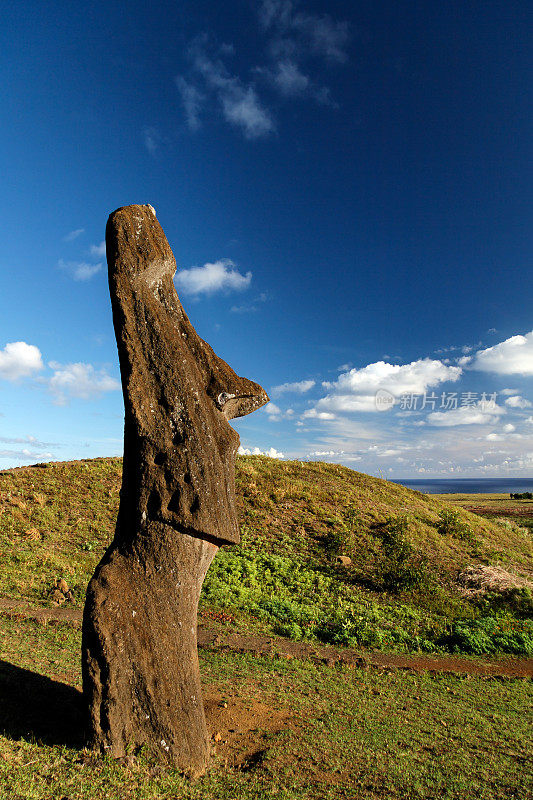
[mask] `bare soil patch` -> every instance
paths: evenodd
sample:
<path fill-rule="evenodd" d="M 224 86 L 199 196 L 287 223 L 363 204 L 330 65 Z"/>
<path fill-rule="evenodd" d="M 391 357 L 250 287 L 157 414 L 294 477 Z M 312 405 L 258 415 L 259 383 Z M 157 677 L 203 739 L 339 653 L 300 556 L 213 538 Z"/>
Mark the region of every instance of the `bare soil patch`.
<path fill-rule="evenodd" d="M 211 732 L 214 753 L 228 766 L 250 769 L 259 764 L 266 747 L 266 738 L 288 728 L 295 729 L 298 724 L 288 708 L 279 707 L 279 703 L 268 703 L 261 697 L 245 698 L 229 693 L 226 689 L 222 702 L 220 690 L 213 686 L 207 686 L 202 688 L 208 730 Z"/>
<path fill-rule="evenodd" d="M 279 637 L 271 637 L 255 635 L 244 635 L 237 632 L 221 632 L 199 625 L 198 632 L 198 644 L 199 648 L 226 649 L 238 652 L 315 661 L 331 666 L 344 665 L 361 668 L 406 669 L 421 672 L 464 674 L 476 676 L 510 678 L 533 678 L 533 658 L 472 658 L 450 655 L 428 655 L 389 653 L 355 650 L 351 648 L 338 648 L 311 643 L 297 642 Z M 0 612 L 12 616 L 46 622 L 59 622 L 77 626 L 81 625 L 82 611 L 74 606 L 45 608 L 29 606 L 20 601 L 0 597 Z M 243 727 L 246 723 L 242 720 L 233 730 L 234 736 L 226 739 L 228 747 L 228 759 L 232 760 L 231 750 L 240 735 L 246 736 Z M 268 718 L 259 707 L 256 711 L 259 719 Z M 270 709 L 268 713 L 275 713 Z"/>

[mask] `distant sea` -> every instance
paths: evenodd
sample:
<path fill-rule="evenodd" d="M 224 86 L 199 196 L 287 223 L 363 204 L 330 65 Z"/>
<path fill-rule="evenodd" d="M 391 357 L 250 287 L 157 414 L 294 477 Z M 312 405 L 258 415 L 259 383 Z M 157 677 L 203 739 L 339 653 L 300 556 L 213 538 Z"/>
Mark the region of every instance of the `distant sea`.
<path fill-rule="evenodd" d="M 500 493 L 512 493 L 533 492 L 533 478 L 468 478 L 460 479 L 445 478 L 441 479 L 395 479 L 391 481 L 411 489 L 430 494 L 442 494 L 446 493 L 457 494 Z"/>

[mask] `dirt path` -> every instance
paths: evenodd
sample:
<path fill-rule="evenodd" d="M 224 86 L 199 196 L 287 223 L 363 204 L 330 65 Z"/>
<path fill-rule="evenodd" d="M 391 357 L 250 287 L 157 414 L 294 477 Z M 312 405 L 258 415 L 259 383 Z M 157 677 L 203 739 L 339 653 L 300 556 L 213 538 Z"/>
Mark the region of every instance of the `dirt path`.
<path fill-rule="evenodd" d="M 504 678 L 533 678 L 533 658 L 472 658 L 450 655 L 431 655 L 401 654 L 360 651 L 349 648 L 338 648 L 310 643 L 295 642 L 284 638 L 241 634 L 228 631 L 218 632 L 201 624 L 198 628 L 198 647 L 203 648 L 232 650 L 238 652 L 289 658 L 307 659 L 330 666 L 341 664 L 363 668 L 368 667 L 384 669 L 407 669 L 419 672 L 445 673 Z M 72 606 L 52 607 L 48 608 L 31 606 L 24 602 L 0 597 L 0 613 L 44 622 L 55 621 L 81 626 L 82 610 Z"/>

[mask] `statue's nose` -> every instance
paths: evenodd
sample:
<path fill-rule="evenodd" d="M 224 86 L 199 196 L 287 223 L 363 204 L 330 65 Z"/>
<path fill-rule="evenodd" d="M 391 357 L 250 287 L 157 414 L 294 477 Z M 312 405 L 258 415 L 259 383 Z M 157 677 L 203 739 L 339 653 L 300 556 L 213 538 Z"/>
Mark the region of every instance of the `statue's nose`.
<path fill-rule="evenodd" d="M 244 393 L 236 393 L 222 392 L 218 395 L 217 404 L 228 420 L 238 417 L 247 415 L 269 402 L 269 398 L 266 392 L 259 385 L 249 381 L 251 391 L 249 390 Z"/>

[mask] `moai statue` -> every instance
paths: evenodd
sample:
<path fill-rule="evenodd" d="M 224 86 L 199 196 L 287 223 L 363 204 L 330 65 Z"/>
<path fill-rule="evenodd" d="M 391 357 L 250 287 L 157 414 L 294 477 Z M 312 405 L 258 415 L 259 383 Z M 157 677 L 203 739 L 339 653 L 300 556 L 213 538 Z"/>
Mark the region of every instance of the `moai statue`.
<path fill-rule="evenodd" d="M 164 760 L 195 776 L 204 772 L 210 754 L 202 699 L 197 651 L 197 607 L 204 576 L 219 546 L 240 541 L 235 509 L 234 469 L 239 437 L 228 421 L 260 408 L 270 399 L 258 384 L 239 376 L 198 336 L 182 307 L 173 283 L 176 266 L 174 256 L 151 205 L 135 205 L 117 209 L 107 221 L 106 240 L 110 290 L 125 406 L 123 480 L 115 536 L 88 585 L 83 621 L 82 662 L 84 700 L 88 713 L 89 745 L 120 758 L 136 747 L 146 744 Z"/>

